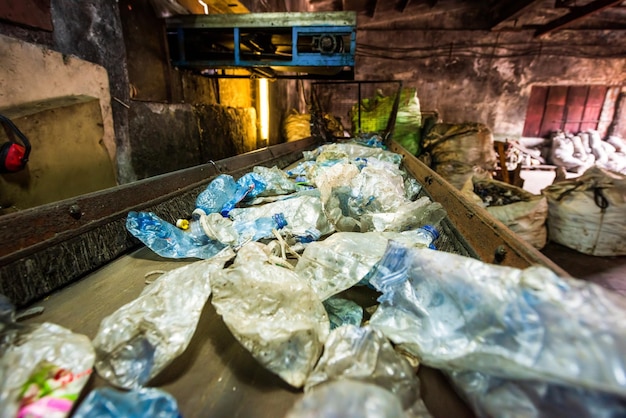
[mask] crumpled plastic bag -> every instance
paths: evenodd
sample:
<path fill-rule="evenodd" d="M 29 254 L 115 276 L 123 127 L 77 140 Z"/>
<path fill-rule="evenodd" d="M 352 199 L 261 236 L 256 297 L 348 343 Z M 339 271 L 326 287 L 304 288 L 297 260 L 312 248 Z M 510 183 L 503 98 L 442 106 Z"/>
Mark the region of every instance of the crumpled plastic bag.
<path fill-rule="evenodd" d="M 348 417 L 371 418 L 401 418 L 405 416 L 400 400 L 393 394 L 380 386 L 373 384 L 343 379 L 320 385 L 304 395 L 292 408 L 287 414 L 285 418 L 343 418 Z"/>
<path fill-rule="evenodd" d="M 404 409 L 408 409 L 420 399 L 419 388 L 419 380 L 415 371 L 406 359 L 396 352 L 389 341 L 380 332 L 368 327 L 361 327 L 350 325 L 345 325 L 332 331 L 326 341 L 323 355 L 307 380 L 304 388 L 306 392 L 318 385 L 331 380 L 348 379 L 375 384 L 384 388 L 395 394 L 401 402 Z"/>
<path fill-rule="evenodd" d="M 233 265 L 212 277 L 213 295 L 211 302 L 233 335 L 253 356 L 263 366 L 296 388 L 301 387 L 320 356 L 330 328 L 328 316 L 320 300 L 306 282 L 291 270 L 285 267 L 272 264 L 265 245 L 253 242 L 245 245 L 240 249 Z"/>
<path fill-rule="evenodd" d="M 497 416 L 506 418 L 523 417 L 547 418 L 558 417 L 595 418 L 617 418 L 626 416 L 626 398 L 585 389 L 531 380 L 517 380 L 494 377 L 480 372 L 463 370 L 448 373 L 453 383 L 472 407 L 478 417 L 488 418 Z"/>
<path fill-rule="evenodd" d="M 95 357 L 94 350 L 88 337 L 52 323 L 22 325 L 14 322 L 14 310 L 11 304 L 11 313 L 3 312 L 0 328 L 0 409 L 2 417 L 42 417 L 61 418 L 68 417 L 83 388 L 91 375 Z M 0 295 L 0 299 L 7 300 L 4 296 Z"/>
<path fill-rule="evenodd" d="M 546 267 L 530 267 L 524 270 L 488 264 L 468 257 L 426 249 L 411 249 L 391 241 L 387 251 L 370 276 L 370 281 L 382 294 L 379 307 L 370 320 L 370 325 L 428 365 L 447 370 L 468 369 L 507 378 L 533 379 L 622 395 L 626 392 L 626 322 L 626 301 L 620 296 L 593 283 L 559 277 Z"/>
<path fill-rule="evenodd" d="M 195 330 L 202 311 L 211 292 L 210 277 L 222 269 L 225 264 L 235 256 L 233 250 L 228 247 L 212 258 L 196 262 L 170 271 L 161 276 L 143 290 L 138 297 L 102 320 L 98 331 L 93 341 L 97 356 L 96 369 L 99 375 L 113 385 L 128 389 L 142 387 L 184 351 L 188 345 Z"/>

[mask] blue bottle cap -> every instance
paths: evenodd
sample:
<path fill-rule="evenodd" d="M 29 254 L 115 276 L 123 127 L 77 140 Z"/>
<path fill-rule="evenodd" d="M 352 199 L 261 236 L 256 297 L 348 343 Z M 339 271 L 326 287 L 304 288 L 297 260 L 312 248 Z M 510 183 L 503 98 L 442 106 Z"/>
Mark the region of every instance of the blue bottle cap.
<path fill-rule="evenodd" d="M 440 234 L 439 233 L 435 227 L 431 225 L 425 225 L 421 227 L 421 228 L 427 231 L 432 234 L 433 238 L 433 242 L 434 241 L 439 238 Z"/>
<path fill-rule="evenodd" d="M 273 218 L 277 225 L 277 229 L 281 229 L 285 227 L 288 223 L 285 218 L 283 213 L 278 213 L 273 215 Z"/>

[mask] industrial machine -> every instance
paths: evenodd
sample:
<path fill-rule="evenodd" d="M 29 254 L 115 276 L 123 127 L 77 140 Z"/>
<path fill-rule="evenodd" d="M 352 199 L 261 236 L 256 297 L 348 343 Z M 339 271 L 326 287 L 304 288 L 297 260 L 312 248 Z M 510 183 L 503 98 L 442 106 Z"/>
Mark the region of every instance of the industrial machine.
<path fill-rule="evenodd" d="M 166 19 L 167 38 L 172 66 L 197 70 L 206 76 L 229 77 L 219 70 L 231 68 L 246 69 L 253 75 L 269 78 L 312 78 L 353 79 L 356 47 L 356 12 L 323 12 L 319 13 L 268 13 L 201 15 L 182 15 Z"/>

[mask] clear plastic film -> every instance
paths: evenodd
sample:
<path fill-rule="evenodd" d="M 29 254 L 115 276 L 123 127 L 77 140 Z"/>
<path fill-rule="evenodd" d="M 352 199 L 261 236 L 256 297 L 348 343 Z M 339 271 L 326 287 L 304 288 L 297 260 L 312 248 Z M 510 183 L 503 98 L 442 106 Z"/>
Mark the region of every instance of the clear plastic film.
<path fill-rule="evenodd" d="M 318 385 L 331 380 L 350 379 L 378 385 L 388 390 L 396 395 L 405 409 L 409 409 L 412 405 L 421 400 L 419 392 L 419 380 L 415 371 L 408 361 L 395 351 L 388 339 L 379 332 L 368 327 L 361 327 L 350 325 L 346 325 L 333 330 L 330 334 L 325 344 L 324 353 L 313 371 L 309 376 L 305 385 L 305 393 Z"/>
<path fill-rule="evenodd" d="M 407 417 L 403 410 L 399 399 L 389 391 L 374 384 L 344 379 L 323 384 L 306 393 L 292 408 L 287 414 L 285 418 L 344 418 L 348 417 L 371 418 L 403 418 Z"/>
<path fill-rule="evenodd" d="M 330 326 L 328 317 L 322 303 L 309 286 L 287 267 L 272 264 L 264 244 L 252 242 L 245 245 L 240 249 L 233 265 L 212 277 L 213 292 L 212 303 L 235 338 L 256 358 L 259 363 L 294 387 L 301 387 L 321 354 L 324 342 L 328 335 Z"/>
<path fill-rule="evenodd" d="M 396 344 L 402 344 L 407 351 L 415 355 L 425 364 L 448 370 L 473 370 L 505 378 L 531 379 L 602 391 L 622 396 L 626 393 L 626 328 L 626 303 L 623 297 L 592 283 L 558 277 L 545 267 L 531 267 L 524 270 L 488 264 L 468 257 L 425 249 L 409 249 L 391 241 L 388 250 L 372 275 L 370 282 L 383 292 L 379 307 L 370 320 L 371 326 L 380 330 Z"/>
<path fill-rule="evenodd" d="M 589 418 L 617 418 L 626 416 L 626 397 L 622 397 L 597 391 L 591 391 L 576 387 L 568 386 L 533 380 L 518 380 L 501 378 L 474 371 L 453 371 L 449 373 L 450 378 L 463 397 L 469 402 L 478 417 L 500 417 L 505 418 L 526 417 L 541 418 L 564 417 Z"/>
<path fill-rule="evenodd" d="M 235 256 L 231 248 L 227 248 L 211 259 L 196 262 L 170 271 L 161 276 L 151 284 L 134 300 L 103 319 L 93 342 L 97 354 L 96 369 L 100 376 L 116 386 L 128 389 L 142 387 L 186 349 L 196 328 L 202 310 L 211 292 L 210 278 Z"/>
<path fill-rule="evenodd" d="M 22 417 L 61 418 L 68 417 L 83 388 L 91 375 L 95 357 L 94 350 L 88 337 L 73 332 L 56 324 L 48 323 L 25 325 L 12 323 L 13 314 L 3 315 L 3 322 L 0 326 L 0 355 L 0 415 L 4 417 Z"/>

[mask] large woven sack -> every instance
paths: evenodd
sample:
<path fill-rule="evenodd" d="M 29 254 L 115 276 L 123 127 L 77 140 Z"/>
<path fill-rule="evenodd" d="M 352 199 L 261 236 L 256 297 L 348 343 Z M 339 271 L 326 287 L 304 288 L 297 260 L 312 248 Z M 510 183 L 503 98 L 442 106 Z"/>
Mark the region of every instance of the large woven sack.
<path fill-rule="evenodd" d="M 477 173 L 485 174 L 495 170 L 497 158 L 494 148 L 494 139 L 491 131 L 485 124 L 469 122 L 468 123 L 456 124 L 439 123 L 432 128 L 423 140 L 422 145 L 424 157 L 429 159 L 431 168 L 438 173 L 459 190 L 463 187 L 467 180 Z"/>
<path fill-rule="evenodd" d="M 460 191 L 473 201 L 482 206 L 493 216 L 535 248 L 540 249 L 544 247 L 547 241 L 547 230 L 546 223 L 548 215 L 548 204 L 545 196 L 533 194 L 519 187 L 492 179 L 473 176 L 466 183 Z M 512 201 L 511 196 L 515 197 L 515 201 L 511 203 L 493 202 L 489 205 L 485 203 L 481 197 L 475 193 L 475 189 L 484 190 L 488 188 L 498 192 L 504 202 Z"/>
<path fill-rule="evenodd" d="M 615 173 L 595 166 L 588 169 L 582 176 L 559 182 L 544 188 L 541 192 L 547 197 L 549 206 L 548 221 L 548 232 L 550 240 L 583 253 L 596 256 L 626 255 L 626 175 Z"/>
<path fill-rule="evenodd" d="M 283 127 L 283 134 L 287 142 L 290 142 L 309 137 L 311 136 L 311 130 L 310 128 L 311 114 L 301 114 L 293 108 L 284 120 Z"/>
<path fill-rule="evenodd" d="M 416 88 L 403 88 L 401 91 L 392 138 L 412 154 L 416 155 L 420 152 L 421 130 L 421 111 Z M 385 96 L 379 91 L 374 97 L 361 100 L 360 110 L 355 103 L 350 112 L 352 123 L 353 136 L 360 132 L 365 133 L 383 133 L 387 128 L 389 119 L 392 115 L 396 95 Z"/>

